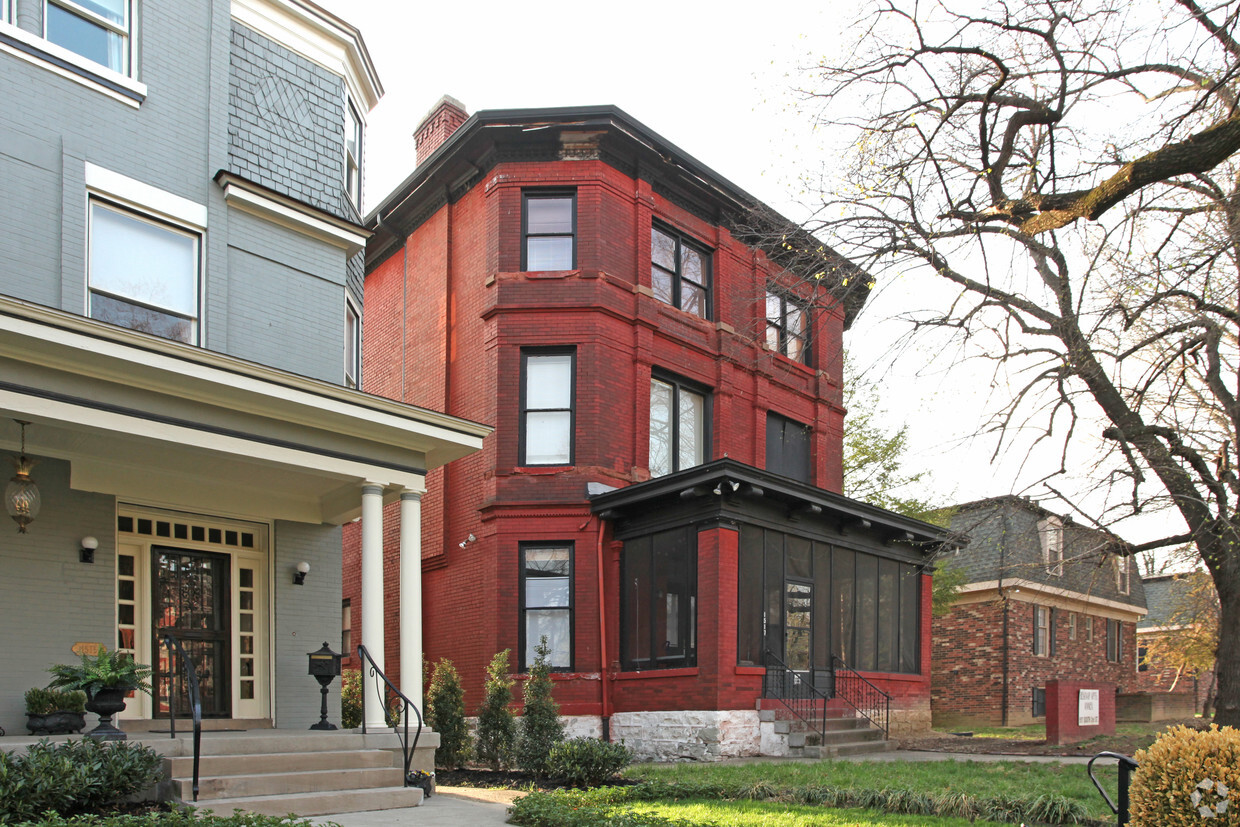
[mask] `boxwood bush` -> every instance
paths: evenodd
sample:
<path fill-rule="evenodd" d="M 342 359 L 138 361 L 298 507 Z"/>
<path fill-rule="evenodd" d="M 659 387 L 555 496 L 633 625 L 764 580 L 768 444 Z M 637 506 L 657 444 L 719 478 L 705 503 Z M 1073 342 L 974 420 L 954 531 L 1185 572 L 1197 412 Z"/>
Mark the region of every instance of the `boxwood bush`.
<path fill-rule="evenodd" d="M 1135 827 L 1176 827 L 1180 825 L 1221 824 L 1240 825 L 1240 729 L 1211 725 L 1209 730 L 1201 731 L 1182 726 L 1173 727 L 1161 736 L 1146 750 L 1139 751 L 1133 756 L 1139 765 L 1131 787 L 1131 824 Z"/>
<path fill-rule="evenodd" d="M 622 744 L 612 743 L 593 738 L 582 737 L 556 743 L 551 749 L 547 759 L 548 774 L 571 785 L 584 788 L 598 786 L 609 780 L 632 761 L 632 752 Z"/>
<path fill-rule="evenodd" d="M 0 752 L 0 823 L 15 823 L 29 821 L 48 812 L 66 815 L 98 811 L 147 788 L 161 777 L 163 760 L 154 750 L 144 745 L 125 742 L 101 742 L 85 738 L 53 744 L 45 740 L 33 745 L 24 753 Z"/>

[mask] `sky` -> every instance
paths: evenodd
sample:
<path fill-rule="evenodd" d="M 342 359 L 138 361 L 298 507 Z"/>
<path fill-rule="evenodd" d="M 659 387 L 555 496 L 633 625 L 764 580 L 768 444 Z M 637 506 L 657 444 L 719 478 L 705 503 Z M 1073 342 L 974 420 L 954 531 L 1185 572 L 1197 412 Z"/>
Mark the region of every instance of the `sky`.
<path fill-rule="evenodd" d="M 841 4 L 766 0 L 760 8 L 712 6 L 707 14 L 700 3 L 635 1 L 622 6 L 549 3 L 412 3 L 393 0 L 317 0 L 322 6 L 360 28 L 385 89 L 383 100 L 366 117 L 364 208 L 369 211 L 414 170 L 414 128 L 445 93 L 464 103 L 467 110 L 611 104 L 622 109 L 730 181 L 797 221 L 807 219 L 809 199 L 800 186 L 801 174 L 831 167 L 829 136 L 813 133 L 807 108 L 831 103 L 806 101 L 796 90 L 813 82 L 803 69 L 819 55 L 836 53 L 849 36 L 840 15 Z M 874 384 L 885 409 L 880 419 L 891 429 L 909 426 L 908 469 L 929 472 L 918 495 L 940 505 L 1011 493 L 1045 497 L 1049 492 L 1031 483 L 1059 461 L 1057 452 L 1009 450 L 993 461 L 994 440 L 977 436 L 981 422 L 1011 391 L 1005 380 L 980 370 L 948 370 L 939 344 L 923 340 L 896 352 L 897 340 L 906 328 L 895 318 L 902 312 L 943 298 L 912 284 L 881 283 L 845 342 L 863 379 Z M 1176 518 L 1154 517 L 1121 524 L 1115 530 L 1133 542 L 1182 531 Z M 1061 503 L 1046 503 L 1054 511 L 1068 511 Z M 1073 458 L 1083 465 L 1088 461 L 1087 451 Z"/>

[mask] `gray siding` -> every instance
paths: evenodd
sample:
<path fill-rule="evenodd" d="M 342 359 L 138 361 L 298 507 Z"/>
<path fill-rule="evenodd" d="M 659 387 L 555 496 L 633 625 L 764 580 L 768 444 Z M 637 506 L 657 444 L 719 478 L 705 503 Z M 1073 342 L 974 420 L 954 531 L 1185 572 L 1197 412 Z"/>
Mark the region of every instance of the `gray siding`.
<path fill-rule="evenodd" d="M 345 87 L 342 79 L 236 22 L 232 26 L 228 125 L 229 139 L 229 167 L 234 173 L 347 220 L 358 221 L 358 215 L 343 192 Z"/>
<path fill-rule="evenodd" d="M 321 695 L 317 681 L 308 675 L 308 653 L 317 650 L 326 640 L 334 651 L 339 651 L 341 635 L 341 560 L 342 534 L 340 529 L 280 521 L 275 524 L 274 549 L 274 589 L 276 612 L 274 643 L 275 680 L 275 726 L 302 729 L 318 721 Z M 329 720 L 340 725 L 340 683 L 337 679 L 329 689 Z M 303 560 L 310 563 L 311 569 L 303 586 L 293 585 L 292 574 L 297 563 Z"/>
<path fill-rule="evenodd" d="M 34 474 L 42 494 L 42 510 L 27 535 L 16 535 L 14 524 L 4 514 L 0 546 L 0 606 L 4 607 L 0 632 L 0 647 L 7 664 L 0 672 L 0 725 L 10 735 L 25 735 L 24 694 L 29 688 L 46 686 L 50 679 L 47 668 L 54 663 L 73 663 L 77 658 L 70 649 L 76 642 L 96 642 L 115 649 L 115 499 L 69 489 L 69 463 L 40 458 Z M 93 565 L 79 562 L 79 540 L 89 534 L 100 540 Z M 92 728 L 94 716 L 88 716 Z"/>

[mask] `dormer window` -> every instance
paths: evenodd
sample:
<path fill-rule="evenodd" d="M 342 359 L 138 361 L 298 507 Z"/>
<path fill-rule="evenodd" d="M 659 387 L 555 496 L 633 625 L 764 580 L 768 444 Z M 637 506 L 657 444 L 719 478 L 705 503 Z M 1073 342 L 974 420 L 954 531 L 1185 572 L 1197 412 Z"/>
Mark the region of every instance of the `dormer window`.
<path fill-rule="evenodd" d="M 1038 531 L 1041 545 L 1042 557 L 1042 562 L 1048 574 L 1054 576 L 1063 576 L 1063 527 L 1061 519 L 1055 516 L 1051 516 L 1038 522 Z"/>
<path fill-rule="evenodd" d="M 131 0 L 46 0 L 44 7 L 44 36 L 46 40 L 125 76 L 130 73 Z"/>
<path fill-rule="evenodd" d="M 362 166 L 363 132 L 362 121 L 351 99 L 347 99 L 345 109 L 345 191 L 350 201 L 360 213 L 362 209 Z"/>
<path fill-rule="evenodd" d="M 1126 595 L 1130 593 L 1130 557 L 1116 556 L 1114 559 L 1114 563 L 1116 579 L 1116 587 L 1119 594 Z"/>

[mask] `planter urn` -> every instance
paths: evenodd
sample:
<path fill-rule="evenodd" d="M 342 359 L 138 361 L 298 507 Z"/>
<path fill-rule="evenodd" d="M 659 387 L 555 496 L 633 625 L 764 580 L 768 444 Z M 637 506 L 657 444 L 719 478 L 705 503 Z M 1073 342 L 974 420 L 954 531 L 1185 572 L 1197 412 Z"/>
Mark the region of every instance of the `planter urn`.
<path fill-rule="evenodd" d="M 81 712 L 63 711 L 56 711 L 51 713 L 35 715 L 36 714 L 27 714 L 27 725 L 30 735 L 44 734 L 51 735 L 61 734 L 80 733 L 85 726 L 85 714 Z"/>
<path fill-rule="evenodd" d="M 99 724 L 86 735 L 97 740 L 114 741 L 127 740 L 127 735 L 112 724 L 112 716 L 126 708 L 126 694 L 131 691 L 132 687 L 114 687 L 101 689 L 88 695 L 86 709 L 99 716 Z"/>

